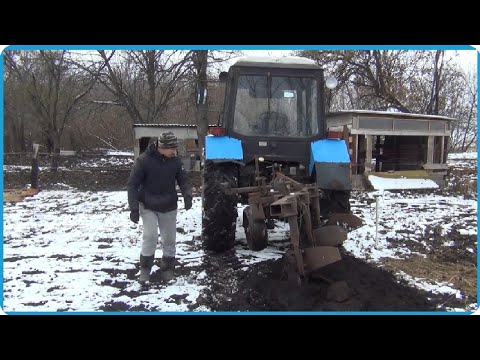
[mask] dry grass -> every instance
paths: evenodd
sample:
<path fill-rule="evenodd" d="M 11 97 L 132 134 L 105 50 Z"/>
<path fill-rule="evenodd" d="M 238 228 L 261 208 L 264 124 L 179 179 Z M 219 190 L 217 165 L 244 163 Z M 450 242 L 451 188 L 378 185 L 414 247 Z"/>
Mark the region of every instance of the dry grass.
<path fill-rule="evenodd" d="M 433 258 L 425 258 L 415 255 L 404 259 L 386 259 L 384 263 L 385 268 L 394 272 L 402 271 L 411 276 L 417 278 L 422 278 L 436 282 L 444 282 L 451 283 L 454 288 L 463 292 L 466 300 L 471 301 L 477 298 L 477 267 L 469 263 L 456 263 L 446 262 Z"/>

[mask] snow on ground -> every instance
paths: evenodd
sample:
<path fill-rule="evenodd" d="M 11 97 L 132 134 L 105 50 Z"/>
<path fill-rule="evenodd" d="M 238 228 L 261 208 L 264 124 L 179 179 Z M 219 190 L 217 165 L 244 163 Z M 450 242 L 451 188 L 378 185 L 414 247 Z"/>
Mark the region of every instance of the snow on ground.
<path fill-rule="evenodd" d="M 181 265 L 193 268 L 189 276 L 178 276 L 160 289 L 153 290 L 136 297 L 128 296 L 129 291 L 137 291 L 141 288 L 135 279 L 128 278 L 127 273 L 136 268 L 141 244 L 142 224 L 134 225 L 129 219 L 126 192 L 80 192 L 65 185 L 65 190 L 43 191 L 16 204 L 3 204 L 3 294 L 1 308 L 6 312 L 55 312 L 60 311 L 91 312 L 100 311 L 100 307 L 113 299 L 124 302 L 133 307 L 142 304 L 148 309 L 165 312 L 179 312 L 190 311 L 186 303 L 194 303 L 204 287 L 205 272 L 196 270 L 205 255 L 200 245 L 201 219 L 201 198 L 195 197 L 191 211 L 185 211 L 180 199 L 177 227 L 177 257 Z M 345 249 L 357 257 L 373 263 L 379 262 L 386 257 L 394 258 L 411 251 L 401 241 L 415 241 L 429 248 L 429 229 L 436 228 L 447 235 L 454 226 L 460 226 L 465 235 L 477 235 L 477 200 L 466 199 L 461 196 L 444 196 L 432 194 L 415 194 L 388 191 L 366 193 L 364 200 L 352 198 L 352 211 L 364 220 L 364 226 L 350 232 L 344 245 Z M 248 251 L 241 223 L 242 208 L 239 207 L 236 238 L 241 241 L 235 248 L 237 257 L 246 268 L 253 263 L 281 257 L 289 245 L 287 224 L 277 223 L 275 230 L 269 230 L 269 247 L 259 252 Z M 399 273 L 398 277 L 406 280 L 414 286 L 458 295 L 458 290 L 452 288 L 452 284 L 442 282 L 434 284 Z M 124 276 L 118 280 L 129 284 L 126 292 L 120 294 L 114 283 L 107 283 L 111 271 L 124 272 Z M 477 304 L 469 304 L 466 309 L 452 309 L 452 311 L 476 310 Z M 172 296 L 182 296 L 186 301 L 172 301 Z M 193 311 L 210 311 L 202 305 Z M 478 247 L 476 242 L 469 251 L 476 253 Z M 392 237 L 398 240 L 394 245 L 389 241 Z M 161 257 L 161 247 L 155 257 Z"/>
<path fill-rule="evenodd" d="M 74 190 L 43 191 L 16 204 L 4 204 L 4 295 L 3 310 L 7 312 L 40 311 L 94 311 L 107 302 L 116 292 L 115 287 L 103 286 L 113 262 L 115 270 L 126 271 L 135 267 L 138 261 L 141 244 L 142 224 L 136 225 L 129 221 L 126 192 L 82 192 Z M 195 198 L 192 210 L 179 210 L 177 229 L 182 229 L 177 235 L 177 256 L 182 264 L 193 267 L 202 263 L 203 250 L 192 250 L 191 241 L 200 236 L 201 220 L 200 198 Z M 203 287 L 196 284 L 196 280 L 204 278 L 205 273 L 192 273 L 187 278 L 179 277 L 162 292 L 138 297 L 129 300 L 117 298 L 132 305 L 148 302 L 153 307 L 160 307 L 162 311 L 188 311 L 185 305 L 165 302 L 173 294 L 187 294 L 193 303 Z M 246 266 L 254 262 L 281 257 L 283 253 L 272 246 L 259 253 L 238 249 L 238 255 Z M 279 226 L 271 235 L 272 243 L 286 237 Z M 131 290 L 140 290 L 139 283 L 132 281 Z M 239 224 L 237 234 L 243 231 Z M 160 249 L 155 257 L 161 257 Z M 156 264 L 151 271 L 157 271 Z M 126 276 L 120 281 L 128 281 Z M 105 260 L 109 260 L 107 269 Z"/>
<path fill-rule="evenodd" d="M 117 295 L 117 288 L 105 285 L 110 269 L 125 271 L 125 277 L 119 280 L 131 283 L 129 290 L 140 290 L 137 281 L 127 279 L 126 272 L 137 264 L 141 244 L 142 224 L 136 225 L 129 221 L 126 192 L 81 192 L 75 190 L 43 191 L 36 196 L 16 204 L 6 204 L 4 208 L 4 295 L 3 310 L 7 312 L 68 311 L 93 312 Z M 401 239 L 423 242 L 427 248 L 429 239 L 424 236 L 427 226 L 437 226 L 447 233 L 454 223 L 464 223 L 464 229 L 470 234 L 476 234 L 477 224 L 477 201 L 453 197 L 430 195 L 420 198 L 410 198 L 387 192 L 383 195 L 378 233 L 376 223 L 376 203 L 372 201 L 370 207 L 353 199 L 352 210 L 365 220 L 365 225 L 349 233 L 348 239 L 344 244 L 345 249 L 357 257 L 372 262 L 380 261 L 384 257 L 395 257 L 410 250 L 401 246 Z M 178 277 L 162 290 L 130 299 L 126 296 L 116 299 L 134 306 L 143 302 L 162 311 L 189 311 L 184 303 L 177 304 L 167 301 L 172 294 L 184 295 L 193 303 L 203 288 L 198 282 L 206 274 L 193 272 L 187 277 Z M 194 198 L 193 208 L 189 211 L 179 210 L 177 228 L 181 230 L 177 234 L 179 263 L 194 267 L 202 262 L 204 254 L 199 245 L 201 222 L 201 198 Z M 288 244 L 288 224 L 281 223 L 269 233 L 270 246 L 259 252 L 247 251 L 245 246 L 237 245 L 236 255 L 246 268 L 251 263 L 282 257 Z M 429 286 L 437 291 L 456 292 L 449 285 L 443 283 Z M 237 239 L 246 244 L 239 216 L 237 226 Z M 387 241 L 390 236 L 400 240 L 400 244 L 394 247 Z M 425 288 L 426 284 L 419 279 L 418 286 Z M 408 233 L 398 232 L 403 229 L 410 229 Z M 162 256 L 158 250 L 156 257 Z"/>

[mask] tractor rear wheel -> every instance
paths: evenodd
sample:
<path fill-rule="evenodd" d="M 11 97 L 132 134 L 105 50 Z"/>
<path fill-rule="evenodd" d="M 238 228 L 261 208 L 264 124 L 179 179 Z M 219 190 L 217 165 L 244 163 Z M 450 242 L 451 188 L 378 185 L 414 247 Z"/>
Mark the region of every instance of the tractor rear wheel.
<path fill-rule="evenodd" d="M 237 170 L 235 165 L 231 163 L 215 163 L 210 160 L 206 160 L 203 172 L 202 201 L 202 239 L 205 249 L 217 252 L 222 252 L 233 248 L 235 239 L 236 225 L 236 221 L 238 212 L 237 207 L 237 195 L 226 195 L 220 183 L 228 183 L 233 187 L 237 187 Z"/>

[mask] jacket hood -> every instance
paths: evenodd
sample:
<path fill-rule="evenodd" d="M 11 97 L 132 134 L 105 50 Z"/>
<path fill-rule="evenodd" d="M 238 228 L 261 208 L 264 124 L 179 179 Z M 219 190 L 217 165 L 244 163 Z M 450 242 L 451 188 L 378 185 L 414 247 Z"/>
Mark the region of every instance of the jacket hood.
<path fill-rule="evenodd" d="M 162 158 L 165 158 L 165 156 L 164 156 L 159 153 L 155 142 L 150 144 L 149 145 L 146 151 L 145 150 L 146 155 L 151 156 Z"/>
<path fill-rule="evenodd" d="M 152 143 L 148 145 L 148 147 L 146 151 L 148 154 L 157 153 L 157 148 L 155 142 L 152 142 Z"/>

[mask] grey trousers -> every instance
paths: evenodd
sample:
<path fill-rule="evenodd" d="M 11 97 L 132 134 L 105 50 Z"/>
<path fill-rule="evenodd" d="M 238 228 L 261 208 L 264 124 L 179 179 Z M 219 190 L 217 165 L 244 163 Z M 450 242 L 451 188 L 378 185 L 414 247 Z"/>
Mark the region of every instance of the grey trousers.
<path fill-rule="evenodd" d="M 153 211 L 145 208 L 143 204 L 139 202 L 139 213 L 143 222 L 143 239 L 141 255 L 146 256 L 154 256 L 158 240 L 158 229 L 160 230 L 161 244 L 164 257 L 175 257 L 176 253 L 176 220 L 177 210 L 164 213 Z"/>

